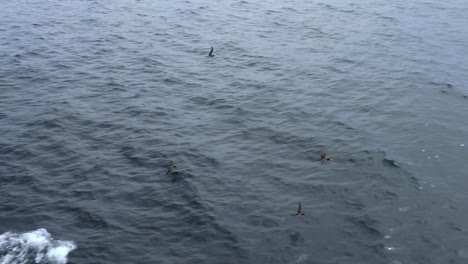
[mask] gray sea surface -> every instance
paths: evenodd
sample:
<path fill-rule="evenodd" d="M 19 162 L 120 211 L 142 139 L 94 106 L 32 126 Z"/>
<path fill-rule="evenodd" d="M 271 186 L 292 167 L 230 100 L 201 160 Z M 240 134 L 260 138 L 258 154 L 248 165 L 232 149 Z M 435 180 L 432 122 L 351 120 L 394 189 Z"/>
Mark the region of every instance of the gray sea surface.
<path fill-rule="evenodd" d="M 468 264 L 468 7 L 466 0 L 399 0 L 320 0 L 314 1 L 234 0 L 47 0 L 0 1 L 0 264 L 122 263 L 205 264 L 311 263 Z M 305 216 L 294 216 L 299 202 L 303 205 Z M 318 158 L 325 151 L 332 160 L 321 163 Z M 170 163 L 178 167 L 166 174 Z M 215 57 L 207 56 L 212 45 Z"/>

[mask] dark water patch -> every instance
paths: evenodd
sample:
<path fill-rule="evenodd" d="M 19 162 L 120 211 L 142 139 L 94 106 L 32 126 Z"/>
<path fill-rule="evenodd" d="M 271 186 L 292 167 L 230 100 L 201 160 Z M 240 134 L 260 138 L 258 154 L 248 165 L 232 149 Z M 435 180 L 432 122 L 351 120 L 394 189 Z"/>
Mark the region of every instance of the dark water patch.
<path fill-rule="evenodd" d="M 348 206 L 353 208 L 354 210 L 361 211 L 364 209 L 365 209 L 365 205 L 360 201 L 354 201 L 350 200 L 347 198 L 343 199 L 345 200 L 345 204 Z"/>
<path fill-rule="evenodd" d="M 149 161 L 146 157 L 142 156 L 143 152 L 142 150 L 135 147 L 129 146 L 122 146 L 120 152 L 121 154 L 133 164 L 136 166 L 143 166 L 149 162 Z M 140 153 L 142 154 L 137 154 Z"/>
<path fill-rule="evenodd" d="M 401 171 L 405 171 L 403 169 L 397 161 L 392 159 L 388 157 L 385 151 L 377 150 L 378 151 L 372 150 L 362 150 L 357 153 L 351 153 L 348 156 L 347 161 L 357 164 L 365 164 L 368 166 L 379 167 L 383 166 L 391 168 L 397 168 Z"/>
<path fill-rule="evenodd" d="M 195 97 L 190 99 L 191 102 L 201 105 L 208 106 L 217 106 L 222 105 L 222 104 L 227 102 L 227 100 L 223 99 L 211 99 L 211 100 L 207 98 L 199 96 Z"/>
<path fill-rule="evenodd" d="M 394 23 L 399 22 L 397 18 L 392 16 L 390 16 L 384 13 L 374 12 L 373 11 L 373 15 L 374 15 L 380 19 Z"/>
<path fill-rule="evenodd" d="M 2 157 L 2 162 L 17 161 L 22 160 L 26 160 L 35 156 L 35 153 L 25 144 L 14 144 L 16 145 L 4 144 L 0 143 L 0 157 Z M 5 164 L 8 165 L 8 163 Z"/>
<path fill-rule="evenodd" d="M 118 198 L 119 203 L 128 204 L 135 208 L 146 208 L 148 209 L 160 207 L 169 208 L 171 207 L 171 203 L 166 199 L 163 198 L 161 194 L 158 190 L 158 188 L 155 188 L 146 186 L 139 189 L 133 189 L 119 193 Z"/>
<path fill-rule="evenodd" d="M 345 58 L 337 58 L 333 59 L 335 62 L 345 64 L 354 64 L 358 63 L 354 60 Z"/>
<path fill-rule="evenodd" d="M 429 237 L 423 234 L 420 235 L 421 240 L 430 246 L 435 249 L 440 249 L 440 242 L 442 241 L 436 241 L 438 240 Z"/>
<path fill-rule="evenodd" d="M 431 82 L 431 84 L 441 87 L 440 90 L 440 92 L 444 94 L 451 95 L 464 99 L 468 99 L 468 95 L 465 94 L 459 89 L 453 85 L 449 83 L 443 83 Z"/>
<path fill-rule="evenodd" d="M 465 230 L 460 227 L 455 223 L 451 221 L 450 220 L 447 224 L 449 225 L 447 226 L 450 226 L 453 230 L 461 232 L 465 232 Z"/>
<path fill-rule="evenodd" d="M 387 166 L 396 168 L 400 168 L 400 164 L 396 161 L 386 157 L 382 160 L 383 164 Z"/>
<path fill-rule="evenodd" d="M 333 66 L 323 66 L 324 70 L 329 71 L 340 74 L 346 74 L 350 73 L 348 71 L 344 69 L 340 69 L 338 65 L 335 66 L 337 67 Z"/>
<path fill-rule="evenodd" d="M 144 193 L 147 192 L 160 197 L 159 201 L 164 201 L 163 203 L 145 204 L 146 208 L 159 207 L 167 213 L 174 214 L 174 218 L 171 217 L 166 220 L 169 221 L 164 229 L 149 225 L 146 227 L 159 232 L 170 241 L 181 243 L 181 245 L 194 245 L 190 251 L 207 254 L 209 253 L 220 257 L 227 256 L 238 255 L 242 256 L 244 250 L 239 246 L 239 242 L 236 238 L 235 234 L 230 231 L 218 223 L 211 209 L 201 201 L 197 191 L 192 185 L 186 177 L 181 181 L 173 182 L 172 180 L 166 183 L 171 185 L 166 187 L 165 195 L 146 187 L 146 191 L 140 191 L 143 195 L 142 200 L 155 201 L 149 197 L 145 197 Z M 181 176 L 183 173 L 175 172 L 168 177 Z M 139 195 L 133 195 L 133 199 L 138 199 Z M 222 249 L 215 253 L 214 248 Z M 170 199 L 167 198 L 167 194 L 172 194 Z"/>
<path fill-rule="evenodd" d="M 346 9 L 339 7 L 328 4 L 325 4 L 325 7 L 330 10 L 342 13 L 350 13 L 352 14 L 357 13 L 355 14 L 359 13 L 355 10 Z"/>
<path fill-rule="evenodd" d="M 215 169 L 219 167 L 220 165 L 220 161 L 216 158 L 209 154 L 197 149 L 194 149 L 188 148 L 178 154 L 178 156 L 180 156 L 182 161 L 186 159 L 189 160 L 201 168 L 210 168 Z"/>
<path fill-rule="evenodd" d="M 30 185 L 34 185 L 34 183 L 38 181 L 31 175 L 26 174 L 28 171 L 21 168 L 17 167 L 17 169 L 12 169 L 12 167 L 8 165 L 7 169 L 8 168 L 5 172 L 9 174 L 6 176 L 2 176 L 1 181 L 4 184 Z"/>
<path fill-rule="evenodd" d="M 330 123 L 329 121 L 329 126 L 331 126 L 331 129 L 337 129 L 343 128 L 347 130 L 355 131 L 359 130 L 344 122 L 338 121 L 331 121 Z"/>
<path fill-rule="evenodd" d="M 271 217 L 267 215 L 262 215 L 252 214 L 248 216 L 247 220 L 250 225 L 265 228 L 271 228 L 275 227 L 279 225 L 280 224 Z"/>
<path fill-rule="evenodd" d="M 179 172 L 175 171 L 177 172 L 173 172 L 168 175 L 168 179 L 173 183 L 186 183 L 187 178 L 193 177 L 192 175 L 187 173 Z"/>
<path fill-rule="evenodd" d="M 70 196 L 75 197 L 82 201 L 89 200 L 95 200 L 96 198 L 96 196 L 94 192 L 85 190 L 72 190 Z M 87 188 L 88 190 L 95 186 L 88 186 Z"/>
<path fill-rule="evenodd" d="M 41 126 L 47 129 L 55 129 L 62 130 L 63 128 L 63 127 L 60 123 L 60 119 L 58 118 L 47 118 L 49 119 L 44 119 L 32 122 L 26 126 L 35 127 L 41 127 Z"/>
<path fill-rule="evenodd" d="M 293 231 L 289 231 L 290 242 L 292 246 L 296 246 L 304 244 L 304 238 L 299 232 Z"/>
<path fill-rule="evenodd" d="M 358 215 L 356 216 L 348 216 L 348 220 L 356 227 L 362 231 L 363 232 L 359 234 L 369 237 L 371 239 L 379 239 L 383 237 L 383 234 L 379 231 L 378 226 L 378 222 L 377 220 L 372 218 L 367 215 Z"/>
<path fill-rule="evenodd" d="M 110 226 L 105 219 L 96 212 L 92 212 L 85 209 L 81 207 L 76 207 L 65 205 L 58 205 L 57 211 L 58 209 L 60 213 L 68 214 L 72 216 L 76 219 L 74 225 L 75 226 L 80 228 L 97 229 L 106 229 Z"/>

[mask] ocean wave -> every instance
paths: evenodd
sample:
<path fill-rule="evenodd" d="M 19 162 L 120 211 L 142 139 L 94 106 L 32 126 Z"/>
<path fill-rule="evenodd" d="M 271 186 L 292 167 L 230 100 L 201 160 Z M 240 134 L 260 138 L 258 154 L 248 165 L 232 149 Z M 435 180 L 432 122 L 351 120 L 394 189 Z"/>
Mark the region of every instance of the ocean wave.
<path fill-rule="evenodd" d="M 67 263 L 67 255 L 77 247 L 72 241 L 66 241 L 54 240 L 51 235 L 47 230 L 42 228 L 34 231 L 23 233 L 15 233 L 7 232 L 1 235 L 0 236 L 0 264 L 26 264 L 30 263 L 45 264 L 63 264 Z"/>

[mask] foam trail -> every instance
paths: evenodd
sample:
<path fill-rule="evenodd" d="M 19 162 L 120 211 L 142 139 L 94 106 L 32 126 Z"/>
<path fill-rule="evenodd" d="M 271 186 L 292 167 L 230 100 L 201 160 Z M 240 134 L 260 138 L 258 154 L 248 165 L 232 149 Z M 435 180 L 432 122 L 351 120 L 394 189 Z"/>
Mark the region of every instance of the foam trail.
<path fill-rule="evenodd" d="M 20 234 L 8 232 L 0 235 L 0 264 L 27 264 L 31 263 L 40 264 L 63 264 L 67 263 L 67 257 L 68 253 L 75 249 L 76 245 L 70 241 L 64 241 L 54 240 L 50 234 L 44 229 L 37 229 L 37 230 Z"/>

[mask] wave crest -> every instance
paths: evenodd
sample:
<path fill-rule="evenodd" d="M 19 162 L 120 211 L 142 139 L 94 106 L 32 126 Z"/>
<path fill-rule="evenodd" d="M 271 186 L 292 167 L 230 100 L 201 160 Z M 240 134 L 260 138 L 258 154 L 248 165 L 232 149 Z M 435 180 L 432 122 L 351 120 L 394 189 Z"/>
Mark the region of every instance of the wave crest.
<path fill-rule="evenodd" d="M 37 230 L 20 234 L 8 232 L 0 235 L 0 264 L 26 264 L 30 263 L 45 264 L 65 264 L 67 261 L 67 257 L 68 253 L 75 249 L 76 245 L 70 241 L 62 241 L 53 239 L 46 229 L 37 229 Z"/>

